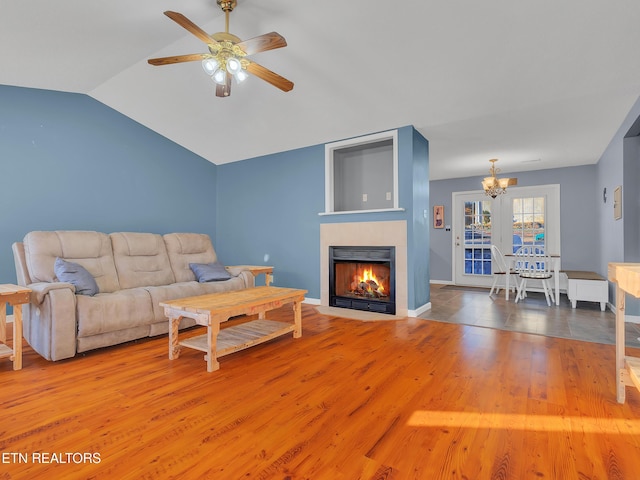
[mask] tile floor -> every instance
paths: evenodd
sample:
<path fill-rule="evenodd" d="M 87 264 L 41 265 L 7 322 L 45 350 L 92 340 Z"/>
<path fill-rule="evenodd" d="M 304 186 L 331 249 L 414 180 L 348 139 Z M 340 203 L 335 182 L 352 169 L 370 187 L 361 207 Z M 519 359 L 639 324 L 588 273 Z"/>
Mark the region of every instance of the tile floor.
<path fill-rule="evenodd" d="M 420 316 L 421 318 L 521 332 L 607 344 L 615 344 L 615 314 L 609 309 L 602 313 L 598 302 L 578 302 L 576 309 L 572 309 L 566 295 L 561 294 L 560 306 L 548 306 L 543 293 L 530 293 L 524 301 L 514 302 L 512 294 L 507 302 L 502 289 L 498 295 L 488 296 L 488 289 L 431 284 L 431 309 Z M 626 346 L 640 348 L 640 324 L 626 323 Z"/>

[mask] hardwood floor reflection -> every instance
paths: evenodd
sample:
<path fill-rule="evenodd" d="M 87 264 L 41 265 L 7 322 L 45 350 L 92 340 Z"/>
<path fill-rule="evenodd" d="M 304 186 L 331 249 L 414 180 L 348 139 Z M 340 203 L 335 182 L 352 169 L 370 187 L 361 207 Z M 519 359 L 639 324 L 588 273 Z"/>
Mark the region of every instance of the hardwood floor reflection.
<path fill-rule="evenodd" d="M 509 301 L 505 300 L 504 289 L 497 295 L 488 296 L 488 289 L 432 284 L 430 289 L 432 308 L 420 316 L 421 318 L 493 328 L 510 331 L 529 333 L 601 343 L 615 344 L 615 314 L 608 309 L 602 313 L 598 302 L 578 302 L 576 309 L 572 309 L 566 295 L 562 294 L 559 306 L 548 306 L 543 293 L 532 293 L 523 301 L 515 303 L 512 295 Z M 626 345 L 640 348 L 640 325 L 626 322 Z"/>
<path fill-rule="evenodd" d="M 23 479 L 55 478 L 76 479 L 289 479 L 293 480 L 474 479 L 633 479 L 640 471 L 640 393 L 629 388 L 625 405 L 616 403 L 614 346 L 413 318 L 372 321 L 350 320 L 318 313 L 313 306 L 303 305 L 303 338 L 285 337 L 221 358 L 221 370 L 207 374 L 202 352 L 185 348 L 178 359 L 169 361 L 167 336 L 106 348 L 60 362 L 47 362 L 26 345 L 22 371 L 13 371 L 9 361 L 0 362 L 0 446 L 3 462 L 0 478 Z M 498 302 L 483 306 L 473 294 L 463 293 L 446 305 L 441 301 L 448 292 L 439 291 L 434 294 L 434 313 L 453 316 L 462 311 L 497 318 L 502 307 Z M 286 307 L 268 313 L 275 320 L 292 321 L 292 308 Z M 184 335 L 202 334 L 200 327 Z"/>

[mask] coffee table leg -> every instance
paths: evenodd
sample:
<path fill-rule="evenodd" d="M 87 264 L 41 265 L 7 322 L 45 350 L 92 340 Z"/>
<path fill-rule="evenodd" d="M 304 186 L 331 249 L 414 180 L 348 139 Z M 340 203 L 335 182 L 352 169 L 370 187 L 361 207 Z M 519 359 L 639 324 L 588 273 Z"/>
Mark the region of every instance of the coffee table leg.
<path fill-rule="evenodd" d="M 169 320 L 169 359 L 173 360 L 178 358 L 180 354 L 180 347 L 178 343 L 178 337 L 179 325 L 182 317 L 171 317 Z"/>
<path fill-rule="evenodd" d="M 208 332 L 208 351 L 205 357 L 207 361 L 207 372 L 212 372 L 218 370 L 220 367 L 219 363 L 217 360 L 217 356 L 216 352 L 217 348 L 217 336 L 219 332 L 220 326 L 220 322 L 213 319 L 210 320 L 207 328 Z"/>
<path fill-rule="evenodd" d="M 302 335 L 302 322 L 301 305 L 301 301 L 294 301 L 293 306 L 294 312 L 294 316 L 295 328 L 293 334 L 293 338 L 300 338 Z"/>

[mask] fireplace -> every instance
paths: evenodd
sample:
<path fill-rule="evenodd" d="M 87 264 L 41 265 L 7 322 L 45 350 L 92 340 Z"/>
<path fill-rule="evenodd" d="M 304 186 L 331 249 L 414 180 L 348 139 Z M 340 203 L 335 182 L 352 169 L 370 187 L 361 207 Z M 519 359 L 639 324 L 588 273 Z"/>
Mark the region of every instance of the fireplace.
<path fill-rule="evenodd" d="M 329 302 L 330 306 L 390 314 L 396 314 L 395 286 L 395 247 L 389 246 L 329 246 Z"/>

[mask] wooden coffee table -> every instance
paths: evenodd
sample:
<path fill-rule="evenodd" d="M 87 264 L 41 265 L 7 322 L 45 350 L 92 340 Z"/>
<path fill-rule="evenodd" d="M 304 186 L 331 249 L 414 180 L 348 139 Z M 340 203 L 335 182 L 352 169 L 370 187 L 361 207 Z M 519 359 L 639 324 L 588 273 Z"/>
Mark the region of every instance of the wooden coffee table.
<path fill-rule="evenodd" d="M 270 340 L 293 331 L 293 338 L 299 338 L 302 334 L 301 304 L 307 291 L 298 289 L 264 286 L 228 292 L 210 294 L 179 299 L 160 303 L 169 319 L 169 358 L 173 360 L 179 357 L 181 345 L 206 352 L 207 371 L 211 372 L 220 369 L 218 358 Z M 181 318 L 190 318 L 195 320 L 197 324 L 207 327 L 207 334 L 178 341 L 178 331 Z M 294 323 L 267 320 L 264 313 L 290 303 L 294 307 Z M 258 319 L 220 330 L 220 324 L 236 316 L 258 314 Z"/>

